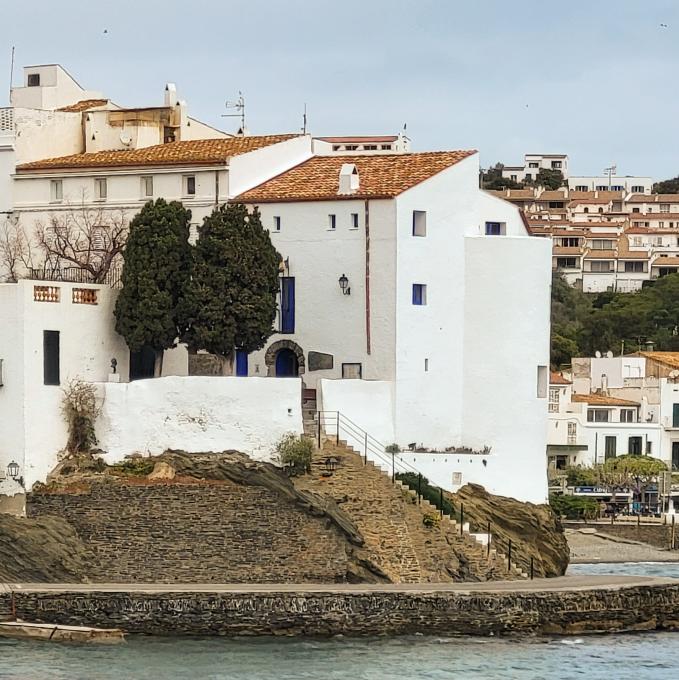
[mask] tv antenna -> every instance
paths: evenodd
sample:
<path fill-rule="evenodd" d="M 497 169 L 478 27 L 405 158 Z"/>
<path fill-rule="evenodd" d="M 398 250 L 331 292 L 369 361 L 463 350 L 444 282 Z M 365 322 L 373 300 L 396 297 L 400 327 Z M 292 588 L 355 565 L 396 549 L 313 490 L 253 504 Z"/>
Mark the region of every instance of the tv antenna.
<path fill-rule="evenodd" d="M 235 101 L 225 101 L 225 108 L 228 110 L 234 110 L 238 112 L 223 114 L 221 117 L 236 117 L 241 119 L 240 131 L 244 133 L 246 128 L 245 124 L 246 120 L 245 113 L 245 99 L 241 91 L 239 91 L 239 98 Z"/>
<path fill-rule="evenodd" d="M 617 172 L 617 168 L 616 164 L 612 164 L 610 167 L 604 168 L 604 175 L 607 175 L 608 179 L 608 186 L 609 192 L 611 189 L 611 179 L 614 174 L 615 176 Z"/>
<path fill-rule="evenodd" d="M 306 135 L 307 129 L 307 121 L 308 123 L 307 116 L 307 105 L 308 104 L 304 103 L 303 114 L 303 122 L 302 133 Z"/>

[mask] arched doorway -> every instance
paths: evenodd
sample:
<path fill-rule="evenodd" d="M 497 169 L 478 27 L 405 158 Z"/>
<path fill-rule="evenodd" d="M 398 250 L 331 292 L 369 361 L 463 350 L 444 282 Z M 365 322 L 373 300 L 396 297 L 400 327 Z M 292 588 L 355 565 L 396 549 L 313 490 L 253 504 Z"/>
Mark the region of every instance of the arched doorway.
<path fill-rule="evenodd" d="M 299 374 L 299 366 L 296 354 L 291 349 L 283 348 L 276 353 L 275 368 L 275 373 L 276 377 L 297 377 Z"/>
<path fill-rule="evenodd" d="M 267 369 L 267 375 L 273 377 L 296 377 L 302 375 L 305 371 L 305 360 L 304 353 L 301 347 L 291 340 L 279 340 L 271 344 L 267 349 L 265 355 L 265 362 Z"/>

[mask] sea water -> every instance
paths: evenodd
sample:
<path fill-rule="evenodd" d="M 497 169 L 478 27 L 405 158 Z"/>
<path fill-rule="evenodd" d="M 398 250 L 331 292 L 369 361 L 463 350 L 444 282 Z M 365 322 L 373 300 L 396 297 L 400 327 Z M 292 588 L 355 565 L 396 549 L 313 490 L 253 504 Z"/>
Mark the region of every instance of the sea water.
<path fill-rule="evenodd" d="M 659 680 L 679 677 L 679 633 L 652 633 L 614 634 L 559 638 L 453 638 L 418 636 L 369 638 L 299 639 L 263 638 L 170 638 L 130 637 L 126 643 L 116 646 L 89 646 L 28 642 L 0 641 L 0 678 L 10 680 L 250 680 L 365 680 L 447 679 L 466 680 L 515 678 L 520 679 Z M 679 564 L 574 565 L 569 573 L 621 573 L 679 577 Z"/>

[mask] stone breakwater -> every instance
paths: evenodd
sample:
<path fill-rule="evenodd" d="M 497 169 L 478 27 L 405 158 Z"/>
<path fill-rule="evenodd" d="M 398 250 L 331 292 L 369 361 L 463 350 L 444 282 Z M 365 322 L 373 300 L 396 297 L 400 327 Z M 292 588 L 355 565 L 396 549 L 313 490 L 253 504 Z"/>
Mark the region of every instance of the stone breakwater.
<path fill-rule="evenodd" d="M 287 635 L 324 636 L 341 634 L 346 636 L 423 634 L 446 635 L 535 635 L 679 629 L 679 580 L 605 577 L 567 577 L 517 585 L 515 581 L 492 584 L 385 586 L 178 586 L 138 585 L 132 588 L 119 585 L 64 586 L 46 585 L 0 586 L 0 619 L 16 618 L 34 622 L 121 628 L 130 633 L 161 635 Z"/>

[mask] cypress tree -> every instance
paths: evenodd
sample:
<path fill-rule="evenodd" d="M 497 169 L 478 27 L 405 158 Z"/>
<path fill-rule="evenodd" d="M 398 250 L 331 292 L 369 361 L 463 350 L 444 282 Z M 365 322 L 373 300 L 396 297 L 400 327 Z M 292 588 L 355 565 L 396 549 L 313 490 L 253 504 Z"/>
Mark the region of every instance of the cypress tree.
<path fill-rule="evenodd" d="M 231 363 L 235 349 L 251 352 L 262 348 L 273 331 L 273 324 L 276 314 L 280 256 L 272 244 L 268 233 L 262 226 L 259 212 L 255 209 L 251 214 L 242 203 L 217 207 L 199 229 L 199 237 L 194 248 L 193 273 L 183 308 L 183 315 L 187 329 L 182 338 L 191 351 L 205 350 Z"/>
<path fill-rule="evenodd" d="M 123 336 L 132 352 L 139 352 L 145 347 L 151 347 L 156 353 L 156 375 L 160 375 L 163 351 L 175 346 L 184 329 L 180 327 L 178 306 L 187 288 L 191 272 L 191 248 L 189 244 L 189 224 L 192 213 L 179 202 L 168 203 L 162 199 L 147 203 L 132 221 L 126 246 L 123 254 L 122 289 L 115 305 L 116 331 Z"/>

